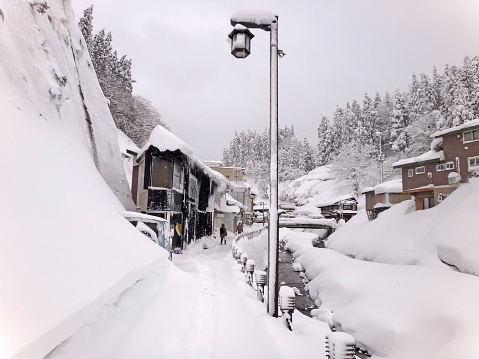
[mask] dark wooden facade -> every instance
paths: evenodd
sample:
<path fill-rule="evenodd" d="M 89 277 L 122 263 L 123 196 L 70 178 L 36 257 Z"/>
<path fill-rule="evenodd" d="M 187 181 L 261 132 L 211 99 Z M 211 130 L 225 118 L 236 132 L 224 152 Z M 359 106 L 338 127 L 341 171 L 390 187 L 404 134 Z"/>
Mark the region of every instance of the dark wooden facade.
<path fill-rule="evenodd" d="M 162 217 L 170 221 L 170 228 L 174 229 L 173 246 L 182 248 L 187 243 L 207 235 L 211 235 L 213 231 L 213 208 L 208 205 L 213 202 L 214 194 L 218 184 L 197 161 L 193 160 L 178 150 L 174 151 L 160 151 L 152 145 L 138 160 L 139 165 L 138 190 L 137 204 L 143 213 Z"/>

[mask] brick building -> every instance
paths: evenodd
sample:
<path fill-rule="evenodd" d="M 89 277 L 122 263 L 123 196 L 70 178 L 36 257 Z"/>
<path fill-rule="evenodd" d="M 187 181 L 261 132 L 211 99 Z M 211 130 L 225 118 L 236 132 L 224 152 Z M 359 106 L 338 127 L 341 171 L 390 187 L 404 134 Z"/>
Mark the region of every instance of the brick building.
<path fill-rule="evenodd" d="M 451 193 L 462 183 L 467 182 L 469 177 L 479 175 L 479 118 L 452 128 L 437 132 L 430 136 L 434 138 L 431 146 L 431 150 L 419 156 L 394 162 L 393 167 L 402 169 L 403 192 L 415 196 L 416 210 L 426 209 L 437 205 Z"/>

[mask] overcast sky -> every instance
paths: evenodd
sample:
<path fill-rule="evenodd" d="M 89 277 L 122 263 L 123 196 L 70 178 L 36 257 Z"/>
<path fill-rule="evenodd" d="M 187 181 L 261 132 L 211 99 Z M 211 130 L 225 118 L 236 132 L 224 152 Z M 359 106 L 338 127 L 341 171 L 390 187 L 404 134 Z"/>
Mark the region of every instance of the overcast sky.
<path fill-rule="evenodd" d="M 317 146 L 317 129 L 322 113 L 331 118 L 337 105 L 342 106 L 354 99 L 362 102 L 365 91 L 372 97 L 378 92 L 382 95 L 387 91 L 393 94 L 396 88 L 406 91 L 413 72 L 431 74 L 434 65 L 442 72 L 445 64 L 461 65 L 464 57 L 479 55 L 479 0 L 268 0 L 264 1 L 238 0 L 100 0 L 71 0 L 78 21 L 86 7 L 94 4 L 94 32 L 104 28 L 113 34 L 113 46 L 120 56 L 126 54 L 133 62 L 134 93 L 152 101 L 174 133 L 192 147 L 197 157 L 203 160 L 221 159 L 223 148 L 227 147 L 235 132 L 248 129 L 262 131 L 269 125 L 269 33 L 253 29 L 252 54 L 246 59 L 235 59 L 230 53 L 226 35 L 232 30 L 229 19 L 237 9 L 266 9 L 279 15 L 279 46 L 287 55 L 279 63 L 279 127 L 293 124 L 298 138 L 307 137 L 311 145 Z"/>

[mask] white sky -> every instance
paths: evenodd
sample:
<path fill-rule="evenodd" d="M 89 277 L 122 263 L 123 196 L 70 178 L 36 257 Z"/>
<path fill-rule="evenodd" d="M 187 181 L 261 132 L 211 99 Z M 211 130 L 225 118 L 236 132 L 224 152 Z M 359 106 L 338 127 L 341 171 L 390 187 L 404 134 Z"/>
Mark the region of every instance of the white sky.
<path fill-rule="evenodd" d="M 221 159 L 223 148 L 228 146 L 236 130 L 264 130 L 269 121 L 269 33 L 253 29 L 252 54 L 245 60 L 234 59 L 230 54 L 227 35 L 232 29 L 229 20 L 232 14 L 239 9 L 259 7 L 279 14 L 279 46 L 287 55 L 279 62 L 279 119 L 281 127 L 294 124 L 296 135 L 301 140 L 305 135 L 313 146 L 317 144 L 317 129 L 322 112 L 331 119 L 336 105 L 345 106 L 346 102 L 356 99 L 361 102 L 366 91 L 373 97 L 377 91 L 382 95 L 387 91 L 393 94 L 396 87 L 406 91 L 413 72 L 430 74 L 434 65 L 442 72 L 445 64 L 461 65 L 464 56 L 479 55 L 479 0 L 344 0 L 340 1 L 278 0 L 253 1 L 223 0 L 196 1 L 192 0 L 138 0 L 134 2 L 123 0 L 72 0 L 77 19 L 82 16 L 83 10 L 94 3 L 94 32 L 104 28 L 113 33 L 113 47 L 133 60 L 134 92 L 152 101 L 174 133 L 192 147 L 197 157 L 204 160 Z"/>

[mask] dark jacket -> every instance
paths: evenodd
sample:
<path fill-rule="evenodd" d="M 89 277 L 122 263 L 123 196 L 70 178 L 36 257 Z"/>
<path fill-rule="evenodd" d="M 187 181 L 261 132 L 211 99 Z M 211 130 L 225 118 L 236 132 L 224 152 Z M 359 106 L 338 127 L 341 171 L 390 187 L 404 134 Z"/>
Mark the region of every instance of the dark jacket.
<path fill-rule="evenodd" d="M 220 227 L 220 237 L 222 238 L 226 236 L 227 235 L 227 231 L 225 226 L 224 225 Z"/>

